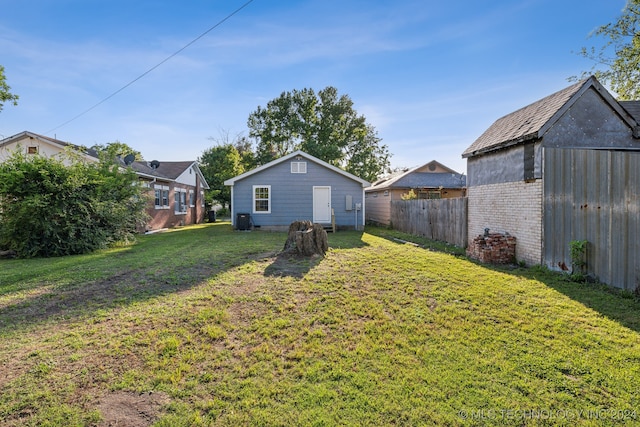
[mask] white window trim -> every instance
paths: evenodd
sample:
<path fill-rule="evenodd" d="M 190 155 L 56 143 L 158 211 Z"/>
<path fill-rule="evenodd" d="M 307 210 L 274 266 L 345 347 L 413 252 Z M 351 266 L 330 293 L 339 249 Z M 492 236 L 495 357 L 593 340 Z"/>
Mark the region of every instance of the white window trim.
<path fill-rule="evenodd" d="M 188 201 L 186 199 L 187 190 L 183 188 L 174 187 L 174 214 L 177 215 L 186 215 L 187 213 L 187 205 Z M 179 193 L 180 195 L 180 199 L 182 199 L 182 194 L 184 194 L 184 210 L 176 210 L 179 208 L 180 204 L 176 204 L 175 202 L 175 198 Z"/>
<path fill-rule="evenodd" d="M 162 185 L 156 184 L 154 186 L 154 208 L 158 210 L 165 209 L 169 209 L 170 207 L 169 192 L 169 188 L 170 187 Z M 155 192 L 156 190 L 160 190 L 160 205 L 155 204 Z M 162 204 L 163 198 L 163 191 L 167 191 L 167 204 L 165 205 Z"/>
<path fill-rule="evenodd" d="M 272 194 L 270 185 L 253 185 L 252 190 L 252 214 L 271 214 L 271 196 Z M 264 199 L 256 199 L 256 188 L 266 188 L 268 191 L 268 198 L 266 199 L 268 203 L 268 211 L 256 211 L 256 200 L 266 200 Z"/>
<path fill-rule="evenodd" d="M 291 173 L 294 174 L 306 174 L 307 172 L 307 162 L 305 161 L 292 161 L 291 164 Z"/>
<path fill-rule="evenodd" d="M 195 207 L 195 202 L 196 202 L 195 198 L 195 194 L 193 190 L 188 190 L 189 196 L 189 207 Z"/>

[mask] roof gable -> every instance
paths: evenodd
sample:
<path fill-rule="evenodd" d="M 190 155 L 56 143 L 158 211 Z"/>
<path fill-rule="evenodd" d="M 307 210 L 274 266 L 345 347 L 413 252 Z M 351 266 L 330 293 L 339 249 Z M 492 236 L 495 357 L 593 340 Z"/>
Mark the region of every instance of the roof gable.
<path fill-rule="evenodd" d="M 434 160 L 426 164 L 409 170 L 399 174 L 395 174 L 377 181 L 368 190 L 391 188 L 434 188 L 442 186 L 448 188 L 457 188 L 466 186 L 466 180 L 465 175 L 461 174 Z M 441 169 L 442 172 L 433 172 Z"/>
<path fill-rule="evenodd" d="M 262 171 L 289 160 L 298 157 L 304 158 L 322 166 L 361 184 L 363 187 L 367 187 L 371 184 L 367 181 L 319 159 L 300 150 L 298 150 L 289 154 L 272 161 L 242 174 L 224 181 L 224 185 L 233 186 L 236 182 Z"/>
<path fill-rule="evenodd" d="M 209 187 L 199 167 L 195 161 L 154 161 L 150 162 L 144 161 L 134 161 L 130 166 L 138 175 L 151 178 L 157 178 L 172 181 L 178 181 L 180 177 L 184 175 L 189 169 L 193 169 L 199 175 L 203 188 L 209 189 Z"/>
<path fill-rule="evenodd" d="M 513 112 L 497 120 L 472 144 L 462 154 L 463 158 L 470 157 L 521 143 L 525 141 L 539 139 L 587 90 L 593 89 L 600 95 L 601 99 L 609 105 L 631 128 L 635 129 L 638 125 L 633 118 L 611 95 L 596 79 L 592 76 Z"/>
<path fill-rule="evenodd" d="M 457 174 L 457 172 L 450 168 L 435 160 L 432 160 L 424 165 L 415 169 L 416 172 L 435 173 L 452 173 Z"/>
<path fill-rule="evenodd" d="M 68 147 L 83 154 L 88 159 L 93 161 L 98 160 L 99 157 L 97 152 L 90 148 L 80 146 L 53 138 L 27 131 L 23 131 L 0 141 L 0 148 L 15 143 L 20 143 L 20 141 L 27 139 L 36 140 L 62 152 Z"/>

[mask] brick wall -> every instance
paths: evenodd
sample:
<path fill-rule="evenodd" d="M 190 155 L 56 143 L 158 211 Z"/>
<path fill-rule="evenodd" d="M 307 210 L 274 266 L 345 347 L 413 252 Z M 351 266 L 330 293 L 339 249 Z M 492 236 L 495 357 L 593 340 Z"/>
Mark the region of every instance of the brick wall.
<path fill-rule="evenodd" d="M 491 233 L 508 233 L 517 239 L 516 252 L 516 261 L 523 261 L 528 265 L 542 264 L 542 179 L 527 183 L 523 181 L 484 185 L 472 186 L 468 188 L 468 231 L 469 247 L 478 235 L 483 235 L 485 228 L 489 228 Z"/>

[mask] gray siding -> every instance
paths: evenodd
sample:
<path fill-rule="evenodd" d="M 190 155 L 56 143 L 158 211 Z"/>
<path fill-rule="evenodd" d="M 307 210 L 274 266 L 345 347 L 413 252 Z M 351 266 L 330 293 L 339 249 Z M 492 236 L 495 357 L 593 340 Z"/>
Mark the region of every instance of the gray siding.
<path fill-rule="evenodd" d="M 632 137 L 632 130 L 629 126 L 607 103 L 603 102 L 599 94 L 593 89 L 584 93 L 543 136 L 545 148 L 638 148 L 640 145 L 637 140 Z"/>
<path fill-rule="evenodd" d="M 522 181 L 525 179 L 525 164 L 531 160 L 525 158 L 525 145 L 519 145 L 478 156 L 468 158 L 467 163 L 467 183 L 468 187 Z M 534 143 L 533 178 L 539 179 L 542 175 L 541 169 L 542 163 L 540 142 Z"/>
<path fill-rule="evenodd" d="M 640 285 L 640 192 L 640 153 L 615 151 L 545 149 L 544 210 L 544 264 L 551 269 L 560 270 L 563 263 L 571 269 L 569 245 L 572 240 L 588 240 L 587 267 L 589 273 L 603 282 L 616 287 L 632 291 Z"/>
<path fill-rule="evenodd" d="M 307 165 L 307 174 L 291 174 L 291 161 L 285 161 L 249 176 L 236 182 L 234 186 L 234 213 L 250 213 L 253 224 L 263 227 L 276 227 L 287 226 L 292 222 L 298 220 L 313 220 L 313 186 L 331 186 L 331 206 L 334 210 L 336 221 L 336 225 L 340 227 L 353 228 L 356 223 L 355 210 L 346 211 L 346 195 L 352 196 L 353 204 L 360 203 L 364 207 L 362 184 L 305 158 Z M 271 213 L 253 213 L 252 204 L 252 193 L 253 185 L 271 185 Z M 362 211 L 358 211 L 357 226 L 362 227 Z"/>

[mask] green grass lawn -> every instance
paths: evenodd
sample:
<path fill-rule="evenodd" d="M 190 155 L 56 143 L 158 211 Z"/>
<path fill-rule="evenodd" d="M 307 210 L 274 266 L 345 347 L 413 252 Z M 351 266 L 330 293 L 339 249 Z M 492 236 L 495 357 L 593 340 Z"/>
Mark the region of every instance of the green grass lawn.
<path fill-rule="evenodd" d="M 277 256 L 287 237 L 282 233 L 232 231 L 229 223 L 217 223 L 140 237 L 137 244 L 83 256 L 27 260 L 0 260 L 0 418 L 2 426 L 117 425 L 195 426 L 206 425 L 369 425 L 640 425 L 640 302 L 631 295 L 616 293 L 597 285 L 577 284 L 539 268 L 491 268 L 467 261 L 457 249 L 379 228 L 329 234 L 330 251 L 324 258 L 298 259 Z"/>

